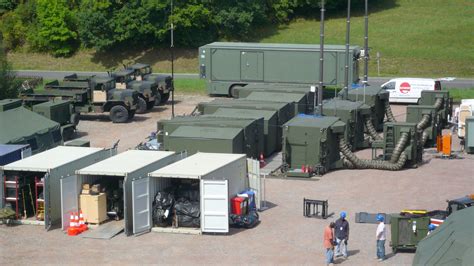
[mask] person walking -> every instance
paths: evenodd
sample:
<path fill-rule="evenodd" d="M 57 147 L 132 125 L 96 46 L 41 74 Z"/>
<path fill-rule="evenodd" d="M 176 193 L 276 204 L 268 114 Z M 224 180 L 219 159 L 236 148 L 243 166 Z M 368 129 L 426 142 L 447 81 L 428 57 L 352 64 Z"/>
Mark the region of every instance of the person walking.
<path fill-rule="evenodd" d="M 335 222 L 331 222 L 324 230 L 323 245 L 325 249 L 326 265 L 330 265 L 334 263 L 334 237 L 333 230 L 335 226 Z"/>
<path fill-rule="evenodd" d="M 341 256 L 342 255 L 346 260 L 348 257 L 348 251 L 347 247 L 349 235 L 349 224 L 347 220 L 345 219 L 347 214 L 343 210 L 340 214 L 340 218 L 336 220 L 335 225 L 335 232 L 336 242 L 335 257 Z"/>
<path fill-rule="evenodd" d="M 377 259 L 382 262 L 385 258 L 385 249 L 386 231 L 384 221 L 384 217 L 380 214 L 378 214 L 376 218 L 379 223 L 377 227 L 376 233 L 377 249 Z"/>

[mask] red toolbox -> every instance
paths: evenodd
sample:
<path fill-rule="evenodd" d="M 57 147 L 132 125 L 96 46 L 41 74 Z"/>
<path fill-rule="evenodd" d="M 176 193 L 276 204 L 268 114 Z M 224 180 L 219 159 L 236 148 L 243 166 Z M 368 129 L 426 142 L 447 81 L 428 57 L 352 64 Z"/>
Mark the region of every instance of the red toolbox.
<path fill-rule="evenodd" d="M 233 197 L 231 200 L 231 204 L 232 214 L 240 215 L 244 215 L 248 214 L 248 198 L 240 197 Z"/>

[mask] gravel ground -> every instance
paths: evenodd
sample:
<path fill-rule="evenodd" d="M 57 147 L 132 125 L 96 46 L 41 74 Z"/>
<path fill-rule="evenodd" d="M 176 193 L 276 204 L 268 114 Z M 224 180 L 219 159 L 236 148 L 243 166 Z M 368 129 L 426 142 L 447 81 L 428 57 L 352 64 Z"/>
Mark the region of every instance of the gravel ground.
<path fill-rule="evenodd" d="M 273 178 L 266 179 L 266 199 L 270 208 L 260 213 L 261 223 L 251 230 L 233 230 L 227 235 L 203 235 L 199 236 L 155 233 L 150 233 L 136 237 L 127 237 L 122 234 L 107 241 L 69 237 L 58 229 L 46 232 L 39 226 L 0 226 L 0 261 L 2 265 L 19 264 L 150 264 L 292 264 L 324 265 L 324 254 L 322 244 L 323 228 L 343 210 L 347 212 L 351 230 L 349 244 L 349 260 L 338 259 L 335 263 L 343 265 L 411 265 L 414 253 L 391 254 L 387 241 L 386 248 L 388 259 L 380 264 L 375 259 L 375 224 L 358 224 L 354 222 L 356 212 L 377 212 L 394 213 L 406 208 L 429 209 L 443 209 L 447 206 L 445 200 L 473 193 L 474 175 L 472 168 L 474 156 L 463 155 L 464 159 L 456 160 L 437 159 L 432 150 L 426 150 L 423 164 L 417 168 L 394 172 L 371 170 L 340 170 L 328 173 L 318 180 L 292 180 Z M 156 120 L 170 116 L 170 106 L 157 108 L 150 114 L 138 116 L 136 122 L 125 124 L 113 124 L 103 117 L 89 121 L 81 121 L 79 130 L 83 137 L 91 140 L 93 146 L 110 146 L 116 139 L 120 139 L 120 151 L 131 148 L 144 139 L 147 134 L 156 129 Z M 302 214 L 302 198 L 329 199 L 329 211 L 337 214 L 327 220 L 304 218 Z M 176 115 L 192 112 L 196 103 L 211 99 L 204 96 L 189 96 L 177 95 Z M 399 120 L 404 120 L 405 105 L 394 105 L 393 109 Z M 459 150 L 458 137 L 453 137 L 453 150 Z M 370 157 L 370 149 L 357 153 L 362 157 Z"/>

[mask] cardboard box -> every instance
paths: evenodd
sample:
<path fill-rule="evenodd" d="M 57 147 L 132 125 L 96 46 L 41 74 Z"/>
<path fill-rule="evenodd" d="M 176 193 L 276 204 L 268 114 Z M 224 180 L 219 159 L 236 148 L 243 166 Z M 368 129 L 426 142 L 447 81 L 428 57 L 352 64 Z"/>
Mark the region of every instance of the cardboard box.
<path fill-rule="evenodd" d="M 107 213 L 106 209 L 107 205 L 106 198 L 106 193 L 101 193 L 98 195 L 94 195 L 80 194 L 80 207 L 83 213 L 85 222 L 90 223 L 99 224 L 106 220 L 107 220 Z"/>

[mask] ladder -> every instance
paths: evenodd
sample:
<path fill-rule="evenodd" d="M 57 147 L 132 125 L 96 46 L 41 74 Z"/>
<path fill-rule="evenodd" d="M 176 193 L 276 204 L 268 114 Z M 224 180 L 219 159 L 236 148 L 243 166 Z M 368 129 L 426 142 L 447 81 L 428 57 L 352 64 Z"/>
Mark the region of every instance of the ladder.
<path fill-rule="evenodd" d="M 4 176 L 4 201 L 7 202 L 11 202 L 15 204 L 15 218 L 18 220 L 20 216 L 19 207 L 19 180 L 18 176 L 14 176 L 14 180 L 7 180 L 7 176 Z M 8 189 L 14 189 L 15 191 L 15 196 L 13 197 L 9 197 L 8 194 Z"/>
<path fill-rule="evenodd" d="M 36 219 L 41 221 L 44 220 L 44 195 L 42 199 L 38 197 L 41 192 L 39 191 L 41 188 L 44 193 L 44 183 L 42 180 L 35 176 L 35 200 L 36 210 Z"/>

